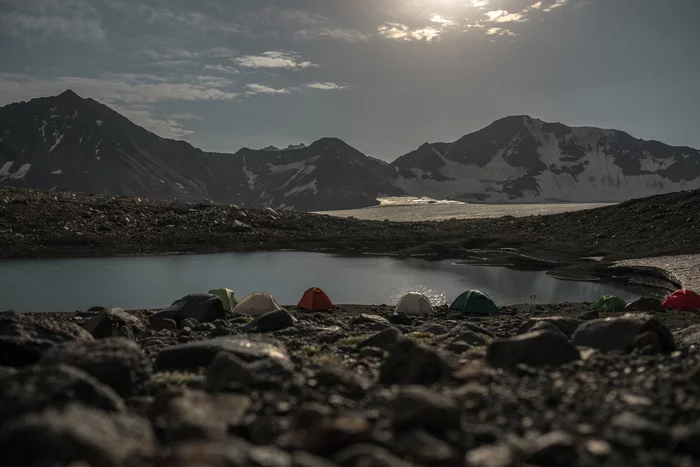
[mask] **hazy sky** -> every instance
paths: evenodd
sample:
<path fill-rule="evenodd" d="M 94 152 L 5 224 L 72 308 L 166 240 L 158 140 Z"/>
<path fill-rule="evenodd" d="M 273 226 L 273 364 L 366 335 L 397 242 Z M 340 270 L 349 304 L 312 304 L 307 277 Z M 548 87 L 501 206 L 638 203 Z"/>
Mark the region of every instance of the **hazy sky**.
<path fill-rule="evenodd" d="M 391 160 L 427 141 L 451 141 L 507 115 L 523 114 L 573 125 L 592 125 L 626 130 L 635 136 L 679 145 L 700 146 L 700 0 L 196 0 L 0 0 L 0 104 L 60 93 L 68 88 L 106 103 L 139 124 L 163 136 L 184 139 L 206 150 L 232 152 L 241 148 L 308 143 L 324 136 L 337 136 L 371 156 Z"/>

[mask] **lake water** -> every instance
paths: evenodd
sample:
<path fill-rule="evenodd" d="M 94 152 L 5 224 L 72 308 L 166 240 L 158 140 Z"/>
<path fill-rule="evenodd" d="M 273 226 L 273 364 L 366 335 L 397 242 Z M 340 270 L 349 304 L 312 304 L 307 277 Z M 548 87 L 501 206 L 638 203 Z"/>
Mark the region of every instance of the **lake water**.
<path fill-rule="evenodd" d="M 510 270 L 505 268 L 463 265 L 455 261 L 433 261 L 384 257 L 346 257 L 317 253 L 291 252 L 261 252 L 200 255 L 71 259 L 0 260 L 0 310 L 31 311 L 73 311 L 97 305 L 120 307 L 126 309 L 165 307 L 186 294 L 208 291 L 213 288 L 226 287 L 233 289 L 240 298 L 249 293 L 263 291 L 270 292 L 282 305 L 296 304 L 306 289 L 313 286 L 322 287 L 336 304 L 395 304 L 402 295 L 410 291 L 425 293 L 435 305 L 449 302 L 467 289 L 479 289 L 491 296 L 498 305 L 528 303 L 530 294 L 537 294 L 537 303 L 556 303 L 568 301 L 591 301 L 605 294 L 614 293 L 626 299 L 637 298 L 635 293 L 600 283 L 561 281 L 540 272 Z"/>

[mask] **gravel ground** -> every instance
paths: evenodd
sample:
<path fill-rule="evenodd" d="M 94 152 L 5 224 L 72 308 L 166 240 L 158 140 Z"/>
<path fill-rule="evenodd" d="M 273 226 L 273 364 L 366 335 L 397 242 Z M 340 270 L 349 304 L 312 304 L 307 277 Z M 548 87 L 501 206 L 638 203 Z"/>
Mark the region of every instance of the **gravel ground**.
<path fill-rule="evenodd" d="M 455 313 L 442 307 L 426 317 L 395 314 L 390 307 L 345 306 L 333 312 L 280 311 L 258 318 L 224 313 L 223 309 L 125 312 L 114 309 L 55 314 L 0 314 L 0 458 L 10 466 L 293 466 L 297 467 L 434 466 L 691 466 L 700 463 L 700 328 L 696 312 L 614 313 L 589 312 L 589 304 L 507 306 L 494 316 Z"/>

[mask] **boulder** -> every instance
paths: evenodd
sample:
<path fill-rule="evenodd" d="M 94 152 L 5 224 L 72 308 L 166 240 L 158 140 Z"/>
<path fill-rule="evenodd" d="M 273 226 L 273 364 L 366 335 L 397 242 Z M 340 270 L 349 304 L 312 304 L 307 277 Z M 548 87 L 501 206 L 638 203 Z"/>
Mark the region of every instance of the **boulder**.
<path fill-rule="evenodd" d="M 456 365 L 454 358 L 439 351 L 422 345 L 410 339 L 402 339 L 389 349 L 389 354 L 380 367 L 379 382 L 383 384 L 416 384 L 429 385 L 450 380 Z"/>
<path fill-rule="evenodd" d="M 171 306 L 151 315 L 150 320 L 172 319 L 178 323 L 187 318 L 191 318 L 201 322 L 209 322 L 226 317 L 226 312 L 220 299 L 214 295 L 210 294 L 190 294 L 174 302 Z"/>
<path fill-rule="evenodd" d="M 214 359 L 212 363 L 207 369 L 205 383 L 207 390 L 215 392 L 247 386 L 269 385 L 282 386 L 290 379 L 292 372 L 288 364 L 271 358 L 263 358 L 249 363 L 232 353 L 220 352 Z"/>
<path fill-rule="evenodd" d="M 661 300 L 654 298 L 643 297 L 628 303 L 625 307 L 623 311 L 630 312 L 663 312 L 667 311 L 663 308 Z"/>
<path fill-rule="evenodd" d="M 386 349 L 395 344 L 398 340 L 402 338 L 402 332 L 398 329 L 394 327 L 389 327 L 367 338 L 358 344 L 358 348 L 367 347 L 376 347 L 382 349 Z"/>
<path fill-rule="evenodd" d="M 78 325 L 65 321 L 33 318 L 30 314 L 7 313 L 0 313 L 0 366 L 19 367 L 36 363 L 40 358 L 43 352 L 54 345 L 69 341 L 88 341 L 93 340 L 93 336 Z"/>
<path fill-rule="evenodd" d="M 12 418 L 28 412 L 39 411 L 49 407 L 61 407 L 73 402 L 78 402 L 84 405 L 94 407 L 105 411 L 116 412 L 124 410 L 124 403 L 116 392 L 79 369 L 63 365 L 35 365 L 30 367 L 24 368 L 12 375 L 0 379 L 0 426 Z"/>
<path fill-rule="evenodd" d="M 411 427 L 415 426 L 424 427 L 436 430 L 445 430 L 459 428 L 461 416 L 461 412 L 456 400 L 451 397 L 440 394 L 423 386 L 412 385 L 400 387 L 395 398 L 390 404 L 391 416 L 393 424 L 398 427 Z"/>
<path fill-rule="evenodd" d="M 150 361 L 136 343 L 124 338 L 106 338 L 94 341 L 84 342 L 69 342 L 52 347 L 43 354 L 39 364 L 52 365 L 64 364 L 79 368 L 102 383 L 112 387 L 121 397 L 126 398 L 136 395 L 144 391 L 150 378 Z"/>
<path fill-rule="evenodd" d="M 0 431 L 0 455 L 3 465 L 13 466 L 64 465 L 86 465 L 106 467 L 120 467 L 139 464 L 156 451 L 156 442 L 150 425 L 146 419 L 125 414 L 110 414 L 77 404 L 72 404 L 62 409 L 50 409 L 40 413 L 27 414 L 4 425 Z"/>
<path fill-rule="evenodd" d="M 548 331 L 538 331 L 519 335 L 510 338 L 496 339 L 487 348 L 486 360 L 489 365 L 496 368 L 513 368 L 520 364 L 523 364 L 534 367 L 549 365 L 561 365 L 580 359 L 579 352 L 564 335 Z"/>
<path fill-rule="evenodd" d="M 244 332 L 252 332 L 259 333 L 274 332 L 294 326 L 296 319 L 286 310 L 282 309 L 282 310 L 273 311 L 260 316 L 246 326 L 241 330 Z"/>
<path fill-rule="evenodd" d="M 657 334 L 660 351 L 669 352 L 675 350 L 674 338 L 670 331 L 657 319 L 652 316 L 644 314 L 627 314 L 620 317 L 615 317 L 590 321 L 583 324 L 579 327 L 573 337 L 573 343 L 578 346 L 595 348 L 605 352 L 610 351 L 628 351 L 645 343 L 635 340 L 648 331 Z M 647 337 L 644 342 L 649 342 Z"/>
<path fill-rule="evenodd" d="M 245 361 L 251 362 L 264 359 L 272 359 L 281 365 L 291 369 L 293 365 L 284 345 L 275 340 L 256 336 L 237 335 L 235 336 L 225 336 L 203 341 L 196 341 L 166 348 L 156 355 L 154 366 L 154 371 L 195 371 L 209 366 L 219 352 L 224 352 L 232 354 Z"/>
<path fill-rule="evenodd" d="M 125 326 L 129 327 L 133 333 L 139 333 L 145 331 L 145 325 L 139 318 L 119 308 L 108 308 L 101 311 L 86 322 L 83 326 L 93 337 L 98 338 L 114 337 L 117 333 L 119 328 Z"/>

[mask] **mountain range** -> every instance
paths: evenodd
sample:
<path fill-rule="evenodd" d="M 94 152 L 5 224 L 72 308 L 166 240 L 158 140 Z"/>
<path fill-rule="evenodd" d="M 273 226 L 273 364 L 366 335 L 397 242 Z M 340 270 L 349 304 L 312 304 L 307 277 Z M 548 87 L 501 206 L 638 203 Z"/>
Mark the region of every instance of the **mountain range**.
<path fill-rule="evenodd" d="M 244 148 L 234 154 L 206 153 L 185 142 L 162 138 L 138 126 L 105 105 L 70 92 L 0 107 L 0 184 L 32 188 L 117 194 L 196 201 L 208 198 L 214 202 L 313 211 L 359 208 L 378 204 L 377 197 L 406 195 L 477 202 L 617 202 L 631 198 L 700 187 L 700 150 L 671 146 L 659 142 L 637 139 L 622 131 L 548 123 L 526 116 L 509 116 L 451 143 L 427 143 L 390 163 L 368 157 L 337 138 L 323 138 L 309 145 L 300 144 L 281 149 L 272 146 L 259 150 Z"/>

